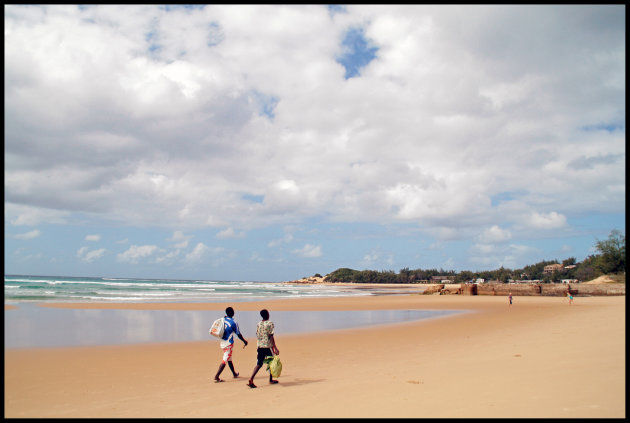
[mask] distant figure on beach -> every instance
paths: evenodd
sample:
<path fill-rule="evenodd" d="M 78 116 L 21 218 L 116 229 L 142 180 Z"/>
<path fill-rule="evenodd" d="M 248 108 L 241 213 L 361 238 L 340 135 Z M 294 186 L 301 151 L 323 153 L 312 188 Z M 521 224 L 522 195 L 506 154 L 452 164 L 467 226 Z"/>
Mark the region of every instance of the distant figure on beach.
<path fill-rule="evenodd" d="M 257 336 L 257 363 L 249 380 L 247 386 L 254 388 L 258 387 L 254 383 L 255 376 L 262 366 L 264 359 L 268 356 L 279 355 L 279 351 L 276 345 L 274 337 L 274 326 L 273 322 L 269 321 L 269 314 L 268 310 L 264 309 L 259 312 L 263 320 L 258 323 L 256 332 Z M 269 384 L 275 384 L 279 382 L 273 379 L 270 371 L 269 380 Z"/>
<path fill-rule="evenodd" d="M 571 293 L 567 289 L 567 297 L 569 301 L 569 305 L 571 305 L 573 301 L 573 297 Z"/>
<path fill-rule="evenodd" d="M 513 301 L 512 294 L 510 291 L 509 296 L 509 304 L 511 307 L 512 303 L 512 299 Z"/>
<path fill-rule="evenodd" d="M 223 358 L 214 379 L 216 383 L 223 382 L 225 381 L 219 378 L 227 363 L 232 373 L 234 378 L 237 378 L 240 374 L 235 371 L 232 359 L 234 344 L 234 335 L 236 334 L 244 343 L 246 347 L 248 343 L 244 338 L 241 333 L 238 325 L 233 318 L 234 314 L 234 311 L 232 307 L 228 307 L 225 311 L 226 315 L 224 318 L 225 326 L 224 334 L 220 343 L 220 347 L 223 351 Z"/>

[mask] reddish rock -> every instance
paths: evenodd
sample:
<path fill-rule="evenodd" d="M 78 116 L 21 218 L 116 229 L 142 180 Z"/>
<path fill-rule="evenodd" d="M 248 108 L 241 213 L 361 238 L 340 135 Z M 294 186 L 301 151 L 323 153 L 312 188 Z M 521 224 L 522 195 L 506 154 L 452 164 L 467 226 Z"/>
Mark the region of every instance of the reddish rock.
<path fill-rule="evenodd" d="M 440 293 L 443 288 L 444 288 L 444 284 L 438 284 L 430 286 L 422 292 L 425 295 L 431 295 L 435 294 Z"/>

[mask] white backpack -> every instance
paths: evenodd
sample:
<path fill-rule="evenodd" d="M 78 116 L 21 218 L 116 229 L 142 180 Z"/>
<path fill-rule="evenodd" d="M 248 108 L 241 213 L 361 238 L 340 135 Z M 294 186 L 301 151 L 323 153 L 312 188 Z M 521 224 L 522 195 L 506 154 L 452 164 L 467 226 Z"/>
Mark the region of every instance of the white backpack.
<path fill-rule="evenodd" d="M 225 330 L 225 325 L 224 318 L 219 318 L 213 322 L 211 329 L 209 331 L 210 334 L 216 337 L 221 338 L 222 338 L 223 335 Z"/>

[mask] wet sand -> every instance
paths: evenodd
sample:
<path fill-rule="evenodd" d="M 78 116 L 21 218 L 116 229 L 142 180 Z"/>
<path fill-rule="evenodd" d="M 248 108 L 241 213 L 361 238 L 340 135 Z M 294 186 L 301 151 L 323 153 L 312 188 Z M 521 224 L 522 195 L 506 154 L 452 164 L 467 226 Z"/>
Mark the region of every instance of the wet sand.
<path fill-rule="evenodd" d="M 223 372 L 224 384 L 211 381 L 222 358 L 217 341 L 61 348 L 5 349 L 5 417 L 304 417 L 550 417 L 554 418 L 625 417 L 625 297 L 577 297 L 572 305 L 560 297 L 515 297 L 511 308 L 506 297 L 480 296 L 434 296 L 414 294 L 207 304 L 118 304 L 115 308 L 193 310 L 222 310 L 229 304 L 239 311 L 265 308 L 274 311 L 422 309 L 455 309 L 476 311 L 443 318 L 364 328 L 276 336 L 284 368 L 278 385 L 269 385 L 263 368 L 256 377 L 257 390 L 245 386 L 255 362 L 255 338 L 249 333 L 250 346 L 244 349 L 238 339 L 233 359 L 240 377 L 233 380 L 228 368 Z M 103 308 L 111 306 L 93 304 L 79 307 Z"/>

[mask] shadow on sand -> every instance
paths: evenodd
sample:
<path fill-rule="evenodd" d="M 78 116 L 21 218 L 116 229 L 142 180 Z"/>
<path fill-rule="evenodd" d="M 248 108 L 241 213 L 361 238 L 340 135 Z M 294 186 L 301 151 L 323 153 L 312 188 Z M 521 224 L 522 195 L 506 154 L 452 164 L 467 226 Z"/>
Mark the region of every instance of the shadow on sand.
<path fill-rule="evenodd" d="M 315 379 L 301 378 L 297 378 L 291 381 L 282 381 L 280 377 L 279 379 L 280 383 L 279 382 L 278 386 L 288 387 L 304 385 L 313 383 L 317 383 L 325 381 L 327 379 Z"/>

